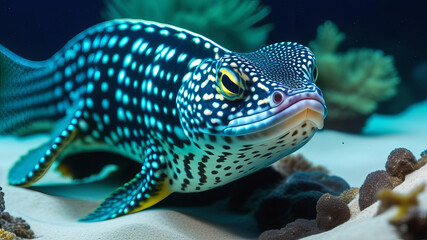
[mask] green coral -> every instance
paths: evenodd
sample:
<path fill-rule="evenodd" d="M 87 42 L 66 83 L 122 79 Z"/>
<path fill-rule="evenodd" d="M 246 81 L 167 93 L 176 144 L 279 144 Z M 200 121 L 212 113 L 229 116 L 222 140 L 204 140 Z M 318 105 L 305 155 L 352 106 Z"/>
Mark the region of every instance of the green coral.
<path fill-rule="evenodd" d="M 343 120 L 356 117 L 362 115 L 368 115 L 376 111 L 378 106 L 378 102 L 386 100 L 392 97 L 396 94 L 396 87 L 400 80 L 395 67 L 392 56 L 386 56 L 381 50 L 365 49 L 352 49 L 344 53 L 336 52 L 339 45 L 345 38 L 344 34 L 340 33 L 336 25 L 332 21 L 328 21 L 318 27 L 317 36 L 315 40 L 310 42 L 310 46 L 315 54 L 319 71 L 319 75 L 317 84 L 323 91 L 325 100 L 328 107 L 328 118 L 336 120 Z"/>
<path fill-rule="evenodd" d="M 125 18 L 133 18 L 142 19 L 164 23 L 184 28 L 205 36 L 234 51 L 253 51 L 265 46 L 269 31 L 272 29 L 272 24 L 267 24 L 255 27 L 253 26 L 263 19 L 270 13 L 270 8 L 266 6 L 261 6 L 258 0 L 164 0 L 153 1 L 134 0 L 105 0 L 106 9 L 102 12 L 102 16 L 106 19 Z"/>
<path fill-rule="evenodd" d="M 318 27 L 316 39 L 314 41 L 310 42 L 310 48 L 318 55 L 326 54 L 330 53 L 334 53 L 337 49 L 339 45 L 345 38 L 345 34 L 339 32 L 338 28 L 337 27 L 334 23 L 330 21 L 326 21 L 326 22 Z"/>

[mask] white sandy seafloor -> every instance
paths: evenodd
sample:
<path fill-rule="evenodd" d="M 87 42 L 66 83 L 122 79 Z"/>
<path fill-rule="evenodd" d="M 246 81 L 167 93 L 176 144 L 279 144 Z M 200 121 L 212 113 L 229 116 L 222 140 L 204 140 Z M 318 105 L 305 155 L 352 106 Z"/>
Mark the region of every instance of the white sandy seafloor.
<path fill-rule="evenodd" d="M 97 207 L 100 198 L 111 191 L 112 187 L 104 184 L 87 184 L 83 186 L 65 186 L 45 188 L 44 192 L 55 194 L 56 196 L 28 189 L 7 185 L 7 171 L 20 155 L 48 139 L 46 135 L 39 135 L 20 139 L 12 137 L 0 137 L 0 185 L 5 193 L 6 210 L 15 216 L 24 218 L 30 224 L 38 239 L 80 239 L 230 239 L 245 239 L 256 238 L 259 234 L 253 219 L 249 216 L 228 213 L 223 206 L 175 208 L 155 208 L 111 220 L 94 223 L 81 223 L 76 221 Z M 353 187 L 359 187 L 369 172 L 383 168 L 389 152 L 398 147 L 408 148 L 418 158 L 421 151 L 427 148 L 427 101 L 413 106 L 400 115 L 391 117 L 383 116 L 374 116 L 368 121 L 364 135 L 352 135 L 328 130 L 319 132 L 305 147 L 298 151 L 311 161 L 326 167 L 335 175 L 342 177 Z M 392 216 L 394 209 L 377 217 L 372 217 L 376 211 L 377 204 L 374 204 L 348 222 L 328 232 L 310 237 L 310 239 L 377 239 L 394 239 L 398 238 L 387 221 Z M 396 188 L 397 191 L 407 192 L 422 181 L 427 182 L 427 167 L 425 167 L 408 176 L 406 182 Z M 421 195 L 423 208 L 427 209 L 427 192 Z"/>

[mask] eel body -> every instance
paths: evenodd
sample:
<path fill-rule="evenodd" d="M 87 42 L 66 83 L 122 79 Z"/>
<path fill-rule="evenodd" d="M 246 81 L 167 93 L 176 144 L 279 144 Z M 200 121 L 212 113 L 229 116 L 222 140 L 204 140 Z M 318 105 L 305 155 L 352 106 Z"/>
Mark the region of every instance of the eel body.
<path fill-rule="evenodd" d="M 315 84 L 316 67 L 313 53 L 305 46 L 290 42 L 277 43 L 250 53 L 238 53 L 227 50 L 207 38 L 183 29 L 148 21 L 125 19 L 105 22 L 90 28 L 79 34 L 48 60 L 35 62 L 21 58 L 0 45 L 0 133 L 7 134 L 25 135 L 37 132 L 50 132 L 51 140 L 26 154 L 10 169 L 8 180 L 13 185 L 30 186 L 42 177 L 52 164 L 74 154 L 100 151 L 124 156 L 141 163 L 141 168 L 131 181 L 116 190 L 92 213 L 87 216 L 83 221 L 96 221 L 108 219 L 147 208 L 160 201 L 173 192 L 195 192 L 208 190 L 228 183 L 268 166 L 304 145 L 323 124 L 326 108 L 320 89 Z M 86 166 L 80 163 L 82 172 Z"/>

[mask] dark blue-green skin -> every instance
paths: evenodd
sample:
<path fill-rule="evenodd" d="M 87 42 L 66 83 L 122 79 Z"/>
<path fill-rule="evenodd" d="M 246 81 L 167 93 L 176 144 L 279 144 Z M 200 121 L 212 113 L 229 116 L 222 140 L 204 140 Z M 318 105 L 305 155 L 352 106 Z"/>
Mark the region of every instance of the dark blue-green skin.
<path fill-rule="evenodd" d="M 42 62 L 33 62 L 21 59 L 0 46 L 0 102 L 3 108 L 0 117 L 0 132 L 25 134 L 53 128 L 51 141 L 26 155 L 9 172 L 9 183 L 16 185 L 29 186 L 42 176 L 54 161 L 79 152 L 104 151 L 117 153 L 142 163 L 142 169 L 133 180 L 115 192 L 93 213 L 85 219 L 89 221 L 109 219 L 133 211 L 141 203 L 161 192 L 165 181 L 169 190 L 183 192 L 203 191 L 225 184 L 265 167 L 296 150 L 306 143 L 320 126 L 326 111 L 321 93 L 314 83 L 313 74 L 315 63 L 314 56 L 308 48 L 295 43 L 283 43 L 272 45 L 253 53 L 243 54 L 230 52 L 202 36 L 177 28 L 150 22 L 129 20 L 114 20 L 93 27 L 78 35 L 50 59 Z M 228 79 L 223 80 L 223 86 L 218 82 L 220 69 L 227 69 L 235 74 L 239 87 Z M 228 88 L 236 91 L 236 95 L 228 96 L 223 88 Z M 296 115 L 307 116 L 296 119 Z M 55 123 L 55 127 L 45 127 Z"/>

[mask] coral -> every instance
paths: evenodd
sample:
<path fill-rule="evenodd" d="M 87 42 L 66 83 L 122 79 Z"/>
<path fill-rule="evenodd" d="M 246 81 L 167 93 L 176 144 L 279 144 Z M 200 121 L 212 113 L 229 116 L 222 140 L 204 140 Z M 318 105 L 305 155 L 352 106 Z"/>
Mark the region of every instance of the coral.
<path fill-rule="evenodd" d="M 418 186 L 407 195 L 396 193 L 389 189 L 383 189 L 378 193 L 377 197 L 381 202 L 380 209 L 379 207 L 378 214 L 379 214 L 390 208 L 392 206 L 398 206 L 398 211 L 395 216 L 391 220 L 391 222 L 397 222 L 405 216 L 408 212 L 409 207 L 418 205 L 417 195 L 424 191 L 425 187 L 425 183 Z"/>
<path fill-rule="evenodd" d="M 359 205 L 361 210 L 366 208 L 379 199 L 381 202 L 378 214 L 388 209 L 392 206 L 397 205 L 399 209 L 396 215 L 391 221 L 398 229 L 403 239 L 426 239 L 427 213 L 413 210 L 417 204 L 417 195 L 424 190 L 425 185 L 418 186 L 417 188 L 407 195 L 396 194 L 391 190 L 402 182 L 405 175 L 414 170 L 411 166 L 417 166 L 423 163 L 427 162 L 427 150 L 420 154 L 422 158 L 417 162 L 411 152 L 403 148 L 399 148 L 391 151 L 386 165 L 387 171 L 381 170 L 370 173 L 363 184 L 360 189 L 356 188 L 352 188 L 342 192 L 340 196 L 333 196 L 338 193 L 325 193 L 318 200 L 316 206 L 316 226 L 313 226 L 313 220 L 299 219 L 286 225 L 286 227 L 279 230 L 271 230 L 263 232 L 259 239 L 297 239 L 332 229 L 348 220 L 351 215 L 348 205 L 359 193 Z M 270 228 L 274 227 L 274 222 L 284 222 L 284 217 L 277 213 L 281 213 L 286 216 L 290 216 L 299 212 L 305 214 L 304 218 L 310 219 L 311 217 L 307 215 L 310 211 L 304 212 L 300 206 L 291 201 L 297 199 L 298 195 L 303 195 L 314 187 L 313 181 L 319 181 L 325 184 L 325 180 L 320 180 L 319 175 L 313 178 L 308 177 L 309 172 L 305 172 L 305 176 L 298 173 L 291 176 L 281 189 L 277 188 L 266 198 L 257 211 L 259 226 L 262 216 L 264 222 L 270 223 Z M 309 210 L 312 207 L 308 201 L 303 201 L 305 211 Z M 295 187 L 299 187 L 300 192 L 296 189 L 292 189 L 290 183 L 296 183 Z M 307 182 L 312 182 L 312 186 Z M 282 208 L 284 204 L 287 208 Z M 265 211 L 260 214 L 260 210 Z"/>
<path fill-rule="evenodd" d="M 2 189 L 0 186 L 0 213 L 2 213 L 5 209 L 5 203 L 4 196 L 4 192 L 1 191 Z"/>
<path fill-rule="evenodd" d="M 385 166 L 387 172 L 392 176 L 397 177 L 403 180 L 405 179 L 405 175 L 406 175 L 412 172 L 416 169 L 417 161 L 414 155 L 408 150 L 404 148 L 396 148 L 396 149 L 392 151 L 388 157 L 388 159 Z"/>
<path fill-rule="evenodd" d="M 329 172 L 327 169 L 322 166 L 316 166 L 314 165 L 306 159 L 303 155 L 299 154 L 292 154 L 283 158 L 272 165 L 272 167 L 282 175 L 282 177 L 286 178 L 293 174 L 294 173 L 300 171 L 320 171 L 325 173 L 328 174 Z"/>
<path fill-rule="evenodd" d="M 3 229 L 0 229 L 0 240 L 14 240 L 16 237 L 16 235 L 12 233 L 8 232 Z"/>
<path fill-rule="evenodd" d="M 338 196 L 334 196 L 328 193 L 321 196 L 318 201 L 316 207 L 317 214 L 316 219 L 317 226 L 320 230 L 325 231 L 332 229 L 350 219 L 351 215 L 349 207 L 347 205 L 356 197 L 359 192 L 359 188 L 350 188 L 342 193 Z"/>
<path fill-rule="evenodd" d="M 241 213 L 248 213 L 254 211 L 259 204 L 262 198 L 275 188 L 283 179 L 277 171 L 270 167 L 261 170 L 237 180 L 229 184 L 212 189 L 208 191 L 193 193 L 175 193 L 158 204 L 157 206 L 162 207 L 200 206 L 206 206 L 218 202 L 225 199 L 230 211 Z"/>
<path fill-rule="evenodd" d="M 390 176 L 386 171 L 382 170 L 378 170 L 369 174 L 368 175 L 359 190 L 359 207 L 361 211 L 373 204 L 377 199 L 377 194 L 380 190 L 385 189 L 392 189 L 396 186 L 402 182 L 402 180 L 398 178 Z"/>
<path fill-rule="evenodd" d="M 328 193 L 321 195 L 318 201 L 316 207 L 317 214 L 316 218 L 316 222 L 319 229 L 324 230 L 328 230 L 332 229 L 341 224 L 347 221 L 350 217 L 350 210 L 346 203 L 337 196 L 334 196 Z"/>
<path fill-rule="evenodd" d="M 339 197 L 344 203 L 349 204 L 352 200 L 356 199 L 355 198 L 359 193 L 359 188 L 350 188 L 342 193 Z"/>
<path fill-rule="evenodd" d="M 335 176 L 329 176 L 328 174 L 318 171 L 312 171 L 308 172 L 298 172 L 294 174 L 284 183 L 289 186 L 294 186 L 296 187 L 301 186 L 303 189 L 305 185 L 310 187 L 313 186 L 312 184 L 316 185 L 320 188 L 313 188 L 318 190 L 323 191 L 330 193 L 334 195 L 339 195 L 343 192 L 349 189 L 350 187 L 347 182 L 343 179 L 339 177 Z"/>
<path fill-rule="evenodd" d="M 316 39 L 309 44 L 310 48 L 318 55 L 334 53 L 337 49 L 339 45 L 345 38 L 345 34 L 339 32 L 338 27 L 331 21 L 326 21 L 326 22 L 319 26 L 317 30 L 317 34 Z"/>
<path fill-rule="evenodd" d="M 313 171 L 311 172 L 298 172 L 292 175 L 280 185 L 278 186 L 264 198 L 255 212 L 255 216 L 260 230 L 278 229 L 299 218 L 312 219 L 316 218 L 316 205 L 319 198 L 325 193 L 330 193 L 334 195 L 338 195 L 351 187 L 341 178 L 334 176 L 329 176 L 323 172 Z"/>
<path fill-rule="evenodd" d="M 265 46 L 269 31 L 272 29 L 272 25 L 268 24 L 254 27 L 254 25 L 267 16 L 270 12 L 270 8 L 266 6 L 261 6 L 258 0 L 201 0 L 197 1 L 185 0 L 161 0 L 155 1 L 133 0 L 105 0 L 106 9 L 102 12 L 102 16 L 106 19 L 123 18 L 137 18 L 165 23 L 187 29 L 210 38 L 223 46 L 235 51 L 245 52 L 249 51 L 253 51 Z"/>
<path fill-rule="evenodd" d="M 424 166 L 427 162 L 427 149 L 425 150 L 420 154 L 421 156 L 421 157 L 418 161 L 416 167 L 416 169 L 418 169 Z"/>
<path fill-rule="evenodd" d="M 312 235 L 322 232 L 317 228 L 315 220 L 300 219 L 296 219 L 295 221 L 288 224 L 283 228 L 279 230 L 268 230 L 264 232 L 259 236 L 258 240 L 294 240 L 303 238 Z"/>
<path fill-rule="evenodd" d="M 397 229 L 397 231 L 400 235 L 402 239 L 409 240 L 423 239 L 427 239 L 427 211 L 422 211 L 416 207 L 411 207 L 406 215 L 397 221 L 392 223 Z"/>
<path fill-rule="evenodd" d="M 270 193 L 283 179 L 280 174 L 271 167 L 269 168 L 263 169 L 250 175 L 238 180 L 233 184 L 233 188 L 227 192 L 231 197 L 229 203 L 229 207 L 232 211 L 241 213 L 246 212 L 250 212 L 257 208 L 260 203 L 264 197 Z"/>
<path fill-rule="evenodd" d="M 15 234 L 17 237 L 26 238 L 34 238 L 34 233 L 30 228 L 29 224 L 25 223 L 27 222 L 21 218 L 17 218 L 12 216 L 7 212 L 4 212 L 5 208 L 4 199 L 4 194 L 5 193 L 1 192 L 1 186 L 0 188 L 0 229 L 4 229 L 4 231 Z"/>
<path fill-rule="evenodd" d="M 316 39 L 309 44 L 315 54 L 319 71 L 319 75 L 317 85 L 322 89 L 328 108 L 328 120 L 334 123 L 351 119 L 355 119 L 372 114 L 378 108 L 378 102 L 386 100 L 392 97 L 396 94 L 396 87 L 400 80 L 393 62 L 393 57 L 384 55 L 383 51 L 368 49 L 352 49 L 345 53 L 336 53 L 338 46 L 345 38 L 344 34 L 340 33 L 336 25 L 330 21 L 326 21 L 323 25 L 319 26 Z M 341 122 L 347 126 L 352 125 L 347 122 Z"/>

